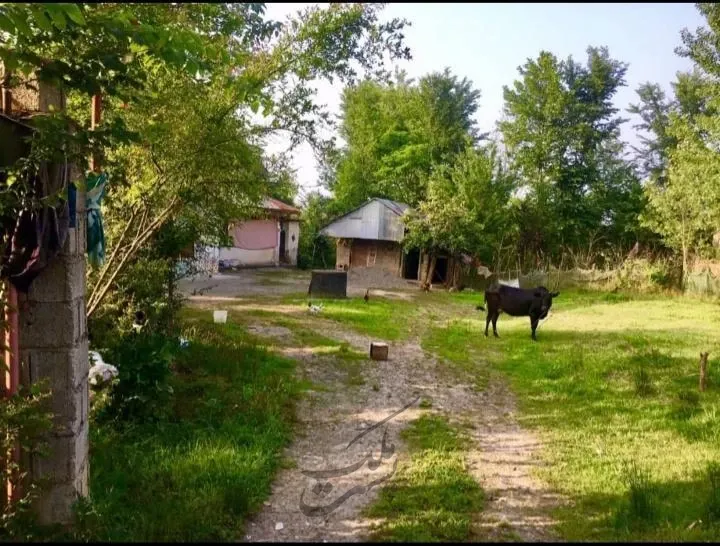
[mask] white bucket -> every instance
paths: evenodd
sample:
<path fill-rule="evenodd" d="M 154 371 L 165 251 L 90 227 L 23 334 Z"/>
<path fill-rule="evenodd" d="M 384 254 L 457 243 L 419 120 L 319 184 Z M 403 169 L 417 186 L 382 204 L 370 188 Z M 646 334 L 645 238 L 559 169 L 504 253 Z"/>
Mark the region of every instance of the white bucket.
<path fill-rule="evenodd" d="M 225 310 L 214 310 L 213 313 L 214 322 L 217 323 L 226 323 L 227 317 L 227 311 Z"/>

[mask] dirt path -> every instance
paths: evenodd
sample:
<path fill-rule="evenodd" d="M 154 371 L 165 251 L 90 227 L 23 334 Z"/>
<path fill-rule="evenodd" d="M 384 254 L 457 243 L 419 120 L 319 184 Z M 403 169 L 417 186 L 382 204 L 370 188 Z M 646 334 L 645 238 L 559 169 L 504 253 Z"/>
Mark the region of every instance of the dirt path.
<path fill-rule="evenodd" d="M 299 435 L 285 453 L 297 466 L 279 472 L 270 498 L 261 512 L 246 528 L 246 541 L 360 541 L 366 538 L 370 522 L 361 516 L 362 509 L 372 503 L 384 481 L 390 478 L 398 459 L 405 456 L 399 432 L 424 411 L 440 412 L 455 422 L 473 423 L 469 431 L 473 446 L 467 453 L 468 470 L 480 483 L 487 495 L 486 507 L 474 522 L 474 536 L 481 540 L 555 541 L 547 513 L 559 500 L 530 474 L 539 463 L 535 457 L 540 447 L 536 438 L 516 423 L 514 397 L 496 377 L 483 392 L 477 392 L 470 384 L 462 384 L 430 355 L 425 354 L 416 340 L 403 343 L 389 343 L 389 362 L 363 362 L 364 385 L 347 387 L 337 369 L 328 359 L 301 348 L 287 348 L 282 351 L 300 361 L 303 374 L 315 384 L 326 387 L 312 393 L 298 407 Z M 430 410 L 421 410 L 418 402 L 386 423 L 387 445 L 394 444 L 395 452 L 372 473 L 365 464 L 357 471 L 326 479 L 317 479 L 303 474 L 303 470 L 343 469 L 362 462 L 369 451 L 378 460 L 385 426 L 377 427 L 348 447 L 356 436 L 382 421 L 419 396 L 433 402 Z M 341 328 L 333 322 L 314 317 L 304 325 L 328 337 L 346 342 L 365 353 L 371 338 Z M 352 495 L 329 514 L 303 513 L 300 507 L 301 498 L 307 505 L 318 507 L 330 505 L 347 493 Z M 287 336 L 289 332 L 264 325 L 259 321 L 251 330 L 262 336 Z M 374 480 L 378 484 L 365 491 Z M 355 487 L 358 494 L 348 493 Z"/>

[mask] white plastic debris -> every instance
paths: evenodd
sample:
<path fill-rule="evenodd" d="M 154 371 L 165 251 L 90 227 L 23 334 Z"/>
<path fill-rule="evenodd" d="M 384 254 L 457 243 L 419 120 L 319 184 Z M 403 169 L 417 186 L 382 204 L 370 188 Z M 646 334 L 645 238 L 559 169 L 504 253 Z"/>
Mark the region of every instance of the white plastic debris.
<path fill-rule="evenodd" d="M 185 348 L 189 346 L 189 340 L 183 337 L 179 337 L 179 343 L 181 348 Z"/>
<path fill-rule="evenodd" d="M 93 364 L 89 371 L 88 375 L 90 384 L 97 385 L 110 380 L 118 376 L 118 371 L 116 367 L 104 362 L 100 354 L 94 351 L 89 351 L 90 360 Z"/>
<path fill-rule="evenodd" d="M 308 307 L 310 313 L 315 314 L 321 312 L 323 308 L 323 304 L 309 304 Z"/>
<path fill-rule="evenodd" d="M 227 319 L 227 310 L 214 310 L 213 313 L 214 322 L 217 323 L 226 323 Z"/>
<path fill-rule="evenodd" d="M 275 526 L 275 530 L 278 531 L 282 530 L 284 528 L 284 524 L 281 522 L 277 522 Z"/>

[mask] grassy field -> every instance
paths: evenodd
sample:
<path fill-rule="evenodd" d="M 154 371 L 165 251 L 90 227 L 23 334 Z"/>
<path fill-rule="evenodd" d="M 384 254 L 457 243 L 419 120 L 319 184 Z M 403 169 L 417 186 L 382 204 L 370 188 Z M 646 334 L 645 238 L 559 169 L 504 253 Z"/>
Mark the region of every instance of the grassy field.
<path fill-rule="evenodd" d="M 91 488 L 92 510 L 80 507 L 81 519 L 74 540 L 127 541 L 231 541 L 242 539 L 245 521 L 267 499 L 274 474 L 283 462 L 279 454 L 291 437 L 294 401 L 302 387 L 294 378 L 294 363 L 257 348 L 241 327 L 231 324 L 219 327 L 211 323 L 209 314 L 185 310 L 186 334 L 191 343 L 179 359 L 172 383 L 175 393 L 171 417 L 165 421 L 118 430 L 105 426 L 93 426 L 91 445 Z"/>
<path fill-rule="evenodd" d="M 520 402 L 523 424 L 539 430 L 546 443 L 544 457 L 550 464 L 541 476 L 576 503 L 559 511 L 560 531 L 569 540 L 719 540 L 720 532 L 720 474 L 711 463 L 720 461 L 720 374 L 717 365 L 710 364 L 710 387 L 705 393 L 698 393 L 698 361 L 701 350 L 717 356 L 719 347 L 720 309 L 716 303 L 667 296 L 634 298 L 620 294 L 600 294 L 568 292 L 556 299 L 551 316 L 538 330 L 538 343 L 531 342 L 529 320 L 502 316 L 498 322 L 500 339 L 484 338 L 484 315 L 456 320 L 434 327 L 423 342 L 455 366 L 482 379 L 495 369 L 507 377 Z M 457 303 L 476 304 L 479 296 L 460 294 L 450 297 Z"/>
<path fill-rule="evenodd" d="M 382 518 L 382 522 L 373 529 L 371 539 L 386 542 L 435 542 L 466 541 L 470 539 L 472 516 L 482 509 L 484 499 L 482 490 L 472 477 L 466 472 L 462 453 L 467 441 L 461 432 L 450 426 L 445 419 L 436 415 L 426 415 L 413 422 L 401 434 L 408 444 L 409 461 L 403 463 L 391 484 L 382 490 L 378 499 L 365 513 L 370 517 Z"/>

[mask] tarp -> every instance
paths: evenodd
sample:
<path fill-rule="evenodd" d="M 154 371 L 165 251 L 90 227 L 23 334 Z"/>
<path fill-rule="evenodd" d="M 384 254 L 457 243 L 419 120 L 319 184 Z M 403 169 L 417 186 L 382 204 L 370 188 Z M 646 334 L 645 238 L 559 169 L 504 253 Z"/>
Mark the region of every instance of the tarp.
<path fill-rule="evenodd" d="M 245 250 L 261 250 L 272 249 L 276 247 L 278 243 L 278 235 L 277 222 L 274 220 L 254 220 L 235 225 L 233 232 L 234 243 L 234 247 Z"/>

